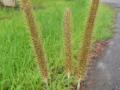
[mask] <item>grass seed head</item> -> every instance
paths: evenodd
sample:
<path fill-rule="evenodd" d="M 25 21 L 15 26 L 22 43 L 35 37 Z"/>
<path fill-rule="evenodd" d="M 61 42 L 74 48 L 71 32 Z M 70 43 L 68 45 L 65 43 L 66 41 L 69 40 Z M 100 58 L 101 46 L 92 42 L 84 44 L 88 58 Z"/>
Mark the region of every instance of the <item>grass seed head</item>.
<path fill-rule="evenodd" d="M 27 25 L 28 25 L 30 32 L 29 30 L 32 40 L 34 49 L 36 54 L 36 58 L 37 58 L 40 70 L 44 80 L 45 80 L 45 83 L 47 79 L 48 81 L 48 72 L 47 65 L 45 57 L 45 53 L 44 53 L 42 44 L 41 39 L 38 39 L 41 37 L 39 37 L 37 25 L 33 14 L 33 10 L 30 2 L 28 1 L 30 0 L 21 0 L 21 9 L 23 10 L 25 17 L 27 21 Z"/>
<path fill-rule="evenodd" d="M 68 78 L 69 78 L 72 72 L 72 52 L 71 39 L 71 19 L 72 13 L 71 15 L 71 10 L 67 8 L 65 12 L 64 21 L 64 42 L 65 46 L 64 44 L 65 48 L 65 60 L 66 58 L 65 63 L 65 71 L 68 76 Z"/>
<path fill-rule="evenodd" d="M 78 56 L 79 63 L 78 67 L 77 76 L 78 80 L 82 80 L 81 81 L 85 79 L 87 72 L 89 62 L 90 58 L 90 53 L 92 38 L 92 36 L 94 25 L 95 20 L 98 8 L 99 2 L 99 0 L 92 0 L 92 3 L 90 12 L 88 20 L 86 29 L 85 34 L 83 40 L 83 45 L 81 50 Z"/>

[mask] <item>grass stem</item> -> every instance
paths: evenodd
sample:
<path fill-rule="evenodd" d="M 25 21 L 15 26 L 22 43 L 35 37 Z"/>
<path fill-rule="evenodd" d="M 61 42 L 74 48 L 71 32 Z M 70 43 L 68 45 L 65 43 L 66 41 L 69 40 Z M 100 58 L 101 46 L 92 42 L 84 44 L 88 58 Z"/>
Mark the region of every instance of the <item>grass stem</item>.
<path fill-rule="evenodd" d="M 81 83 L 80 79 L 79 81 L 78 79 L 77 90 L 80 90 L 81 86 L 80 82 Z"/>
<path fill-rule="evenodd" d="M 49 90 L 49 86 L 47 78 L 45 81 L 44 79 L 46 86 L 46 90 Z"/>
<path fill-rule="evenodd" d="M 70 75 L 68 75 L 68 90 L 70 90 Z"/>

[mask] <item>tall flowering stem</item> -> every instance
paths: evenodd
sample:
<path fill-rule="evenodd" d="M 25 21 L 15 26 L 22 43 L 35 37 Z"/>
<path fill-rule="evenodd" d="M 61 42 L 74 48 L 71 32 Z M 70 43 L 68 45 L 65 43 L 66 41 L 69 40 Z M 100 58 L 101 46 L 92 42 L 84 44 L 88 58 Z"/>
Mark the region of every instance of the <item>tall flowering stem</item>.
<path fill-rule="evenodd" d="M 32 39 L 33 44 L 36 55 L 36 57 L 38 61 L 39 66 L 42 76 L 45 81 L 46 83 L 48 79 L 48 75 L 47 64 L 45 59 L 45 55 L 43 50 L 43 46 L 41 41 L 39 37 L 37 25 L 33 14 L 33 10 L 30 2 L 28 1 L 30 0 L 21 0 L 21 9 L 23 10 L 25 17 L 26 18 L 29 29 L 30 34 Z"/>
<path fill-rule="evenodd" d="M 92 0 L 92 3 L 90 12 L 88 20 L 87 25 L 84 36 L 82 49 L 81 50 L 78 56 L 79 64 L 78 70 L 77 73 L 77 77 L 79 81 L 77 82 L 79 83 L 83 80 L 85 79 L 87 72 L 87 70 L 89 62 L 88 62 L 90 58 L 90 54 L 89 56 L 91 47 L 92 39 L 92 35 L 94 27 L 95 19 L 96 17 L 99 4 L 99 0 Z"/>
<path fill-rule="evenodd" d="M 72 72 L 72 52 L 71 47 L 72 49 L 71 42 L 71 17 L 72 15 L 70 9 L 66 9 L 64 19 L 64 37 L 65 51 L 65 57 L 66 55 L 65 60 L 66 58 L 65 63 L 65 71 L 68 77 L 69 78 Z"/>

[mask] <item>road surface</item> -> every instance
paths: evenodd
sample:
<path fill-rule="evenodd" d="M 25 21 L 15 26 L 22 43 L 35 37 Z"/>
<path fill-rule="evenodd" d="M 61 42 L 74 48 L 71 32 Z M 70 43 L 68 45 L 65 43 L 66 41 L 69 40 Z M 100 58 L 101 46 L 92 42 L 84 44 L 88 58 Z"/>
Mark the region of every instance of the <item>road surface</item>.
<path fill-rule="evenodd" d="M 120 0 L 102 0 L 102 2 L 107 4 L 112 7 L 117 9 L 117 13 L 115 25 L 115 34 L 109 45 L 109 46 L 106 51 L 102 58 L 101 58 L 95 63 L 95 67 L 94 68 L 90 73 L 89 80 L 93 82 L 87 86 L 85 90 L 120 90 Z"/>

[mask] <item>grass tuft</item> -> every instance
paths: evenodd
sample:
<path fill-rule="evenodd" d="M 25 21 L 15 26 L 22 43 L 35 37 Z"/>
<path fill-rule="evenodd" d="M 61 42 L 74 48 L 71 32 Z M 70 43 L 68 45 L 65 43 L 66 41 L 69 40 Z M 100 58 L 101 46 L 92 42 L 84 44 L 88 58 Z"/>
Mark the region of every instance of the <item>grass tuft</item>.
<path fill-rule="evenodd" d="M 62 18 L 67 7 L 70 7 L 72 14 L 72 19 L 73 23 L 71 23 L 72 31 L 72 44 L 73 64 L 73 68 L 75 67 L 78 62 L 77 60 L 77 56 L 76 56 L 79 51 L 78 48 L 79 48 L 83 45 L 82 44 L 81 40 L 83 39 L 87 18 L 88 16 L 88 12 L 90 4 L 89 4 L 88 0 L 78 0 L 74 1 L 74 0 L 67 1 L 61 0 L 55 1 L 48 0 L 50 1 L 48 2 L 44 0 L 42 6 L 43 4 L 44 8 L 39 8 L 39 4 L 36 0 L 34 0 L 35 6 L 38 5 L 38 8 L 34 8 L 34 16 L 36 17 L 39 37 L 42 33 L 42 40 L 44 48 L 44 52 L 45 52 L 47 56 L 47 60 L 49 67 L 49 74 L 51 78 L 49 81 L 49 86 L 50 90 L 66 90 L 68 89 L 67 84 L 68 80 L 65 76 L 64 71 L 64 65 L 65 67 L 64 60 L 65 57 L 64 48 L 63 40 L 64 42 L 63 28 L 64 22 Z M 24 21 L 23 16 L 20 10 L 16 9 L 0 8 L 0 18 L 7 17 L 11 17 L 9 18 L 0 20 L 0 90 L 46 90 L 46 87 L 39 72 L 38 71 L 38 65 L 35 60 L 36 60 L 36 53 L 33 52 L 34 47 L 33 46 L 32 39 L 30 39 L 30 36 L 29 31 L 27 31 L 25 27 L 29 25 L 24 25 L 25 19 Z M 114 24 L 112 23 L 114 14 L 113 12 L 108 6 L 104 5 L 100 5 L 95 25 L 93 38 L 94 42 L 102 40 L 107 40 L 112 37 L 113 33 L 112 32 L 112 28 Z M 71 76 L 70 80 L 70 84 L 74 83 L 74 77 Z"/>

